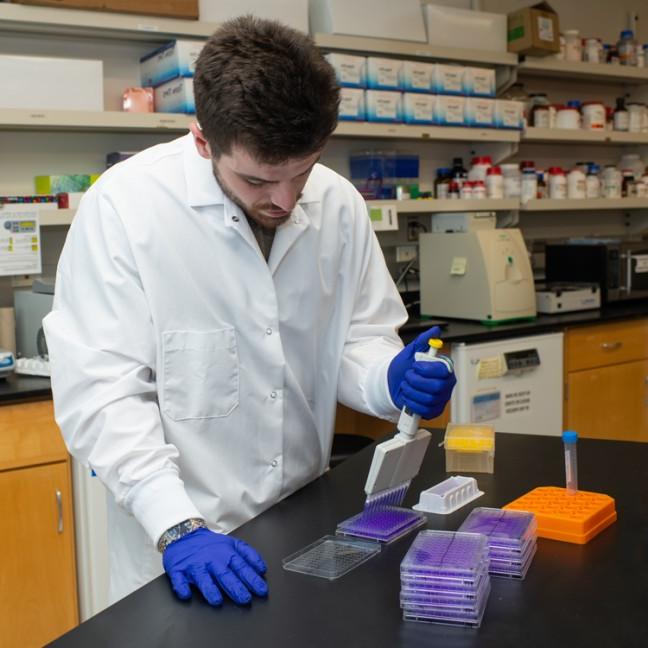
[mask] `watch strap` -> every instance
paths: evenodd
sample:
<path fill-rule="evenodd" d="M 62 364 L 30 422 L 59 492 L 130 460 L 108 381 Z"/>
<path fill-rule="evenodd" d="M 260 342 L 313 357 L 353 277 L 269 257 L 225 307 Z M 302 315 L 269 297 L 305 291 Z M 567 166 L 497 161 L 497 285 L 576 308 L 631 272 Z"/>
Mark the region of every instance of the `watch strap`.
<path fill-rule="evenodd" d="M 159 552 L 163 553 L 170 544 L 176 541 L 198 529 L 207 527 L 205 520 L 201 518 L 189 518 L 166 530 L 162 535 L 158 541 L 157 547 Z"/>

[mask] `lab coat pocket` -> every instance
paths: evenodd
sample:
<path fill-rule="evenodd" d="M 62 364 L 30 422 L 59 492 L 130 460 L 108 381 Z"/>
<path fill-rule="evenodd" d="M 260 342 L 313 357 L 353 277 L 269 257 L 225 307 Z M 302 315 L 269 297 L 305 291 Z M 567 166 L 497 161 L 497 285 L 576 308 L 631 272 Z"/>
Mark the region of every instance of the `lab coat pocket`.
<path fill-rule="evenodd" d="M 208 331 L 183 331 L 175 330 L 163 332 L 163 353 L 162 408 L 165 414 L 177 421 L 182 420 L 211 418 L 228 416 L 237 406 L 239 401 L 239 378 L 238 357 L 235 331 L 232 327 Z"/>

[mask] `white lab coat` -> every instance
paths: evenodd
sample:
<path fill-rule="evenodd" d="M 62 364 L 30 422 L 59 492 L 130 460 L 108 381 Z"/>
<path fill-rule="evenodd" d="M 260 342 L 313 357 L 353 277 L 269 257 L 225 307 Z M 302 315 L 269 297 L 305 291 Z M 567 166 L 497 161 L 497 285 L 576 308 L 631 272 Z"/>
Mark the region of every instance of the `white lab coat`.
<path fill-rule="evenodd" d="M 198 156 L 191 134 L 166 144 L 155 146 L 108 170 L 85 195 L 65 243 L 58 268 L 53 311 L 43 320 L 51 362 L 56 418 L 71 453 L 94 470 L 109 490 L 109 540 L 111 555 L 111 599 L 115 601 L 163 572 L 155 544 L 164 530 L 189 517 L 204 517 L 213 530 L 227 533 L 326 471 L 330 453 L 337 401 L 364 412 L 394 420 L 398 413 L 389 396 L 386 378 L 388 362 L 403 347 L 396 331 L 407 317 L 370 224 L 364 201 L 346 179 L 317 164 L 290 219 L 278 229 L 268 262 L 264 259 L 243 213 L 223 193 L 213 176 L 210 162 Z"/>

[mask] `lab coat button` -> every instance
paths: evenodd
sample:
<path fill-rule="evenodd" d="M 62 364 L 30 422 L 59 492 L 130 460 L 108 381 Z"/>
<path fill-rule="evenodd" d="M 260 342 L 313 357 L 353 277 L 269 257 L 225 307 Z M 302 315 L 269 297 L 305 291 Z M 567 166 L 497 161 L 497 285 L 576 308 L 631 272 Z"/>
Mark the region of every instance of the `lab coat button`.
<path fill-rule="evenodd" d="M 268 327 L 266 330 L 266 334 L 269 335 L 271 335 L 273 331 L 272 328 Z"/>
<path fill-rule="evenodd" d="M 240 219 L 239 218 L 239 217 L 235 215 L 233 216 L 232 217 L 232 221 L 238 223 Z"/>
<path fill-rule="evenodd" d="M 272 467 L 277 467 L 278 463 L 278 461 L 276 459 L 271 462 Z"/>
<path fill-rule="evenodd" d="M 274 399 L 275 399 L 277 395 L 276 391 L 272 391 L 270 395 L 271 398 Z"/>

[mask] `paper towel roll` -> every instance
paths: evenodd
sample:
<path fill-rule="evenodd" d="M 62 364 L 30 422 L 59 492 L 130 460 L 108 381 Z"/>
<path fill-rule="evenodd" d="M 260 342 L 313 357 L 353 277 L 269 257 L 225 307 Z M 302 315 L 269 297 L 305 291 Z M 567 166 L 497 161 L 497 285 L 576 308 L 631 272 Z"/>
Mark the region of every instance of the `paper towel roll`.
<path fill-rule="evenodd" d="M 14 309 L 11 307 L 0 308 L 0 347 L 12 351 L 15 356 L 16 350 L 15 327 L 15 320 Z"/>

